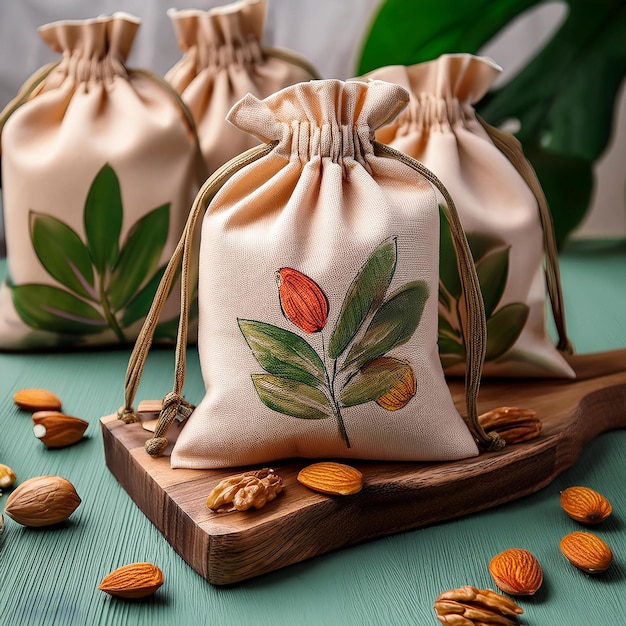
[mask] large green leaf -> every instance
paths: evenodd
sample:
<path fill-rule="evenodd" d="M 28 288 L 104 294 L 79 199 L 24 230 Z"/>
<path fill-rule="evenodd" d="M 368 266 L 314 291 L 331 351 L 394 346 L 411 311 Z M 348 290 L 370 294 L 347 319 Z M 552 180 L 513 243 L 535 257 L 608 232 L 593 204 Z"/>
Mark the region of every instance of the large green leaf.
<path fill-rule="evenodd" d="M 133 225 L 119 254 L 118 259 L 109 281 L 107 291 L 111 305 L 114 310 L 118 310 L 126 304 L 136 294 L 143 282 L 150 278 L 157 266 L 167 239 L 169 228 L 170 203 L 157 208 L 145 215 Z"/>
<path fill-rule="evenodd" d="M 491 361 L 497 359 L 508 351 L 517 340 L 527 320 L 529 311 L 528 306 L 522 303 L 512 303 L 497 311 L 487 322 L 487 344 L 485 361 Z"/>
<path fill-rule="evenodd" d="M 119 253 L 119 239 L 121 231 L 123 216 L 123 209 L 119 181 L 113 169 L 107 163 L 98 173 L 92 183 L 87 196 L 84 209 L 84 223 L 88 246 L 93 263 L 99 273 L 103 275 L 105 271 L 114 267 Z"/>
<path fill-rule="evenodd" d="M 485 255 L 498 248 L 505 247 L 506 243 L 502 238 L 491 233 L 482 232 L 467 232 L 466 236 L 474 261 L 477 262 L 481 260 Z"/>
<path fill-rule="evenodd" d="M 84 335 L 101 333 L 108 328 L 106 321 L 98 311 L 88 303 L 82 300 L 68 292 L 53 286 L 38 284 L 28 284 L 11 287 L 13 302 L 16 310 L 26 324 L 36 329 L 71 335 Z"/>
<path fill-rule="evenodd" d="M 519 120 L 518 137 L 542 184 L 547 187 L 556 169 L 570 170 L 566 180 L 553 180 L 554 190 L 545 189 L 554 219 L 558 244 L 579 224 L 590 204 L 592 165 L 604 151 L 610 139 L 617 95 L 626 75 L 626 47 L 623 42 L 626 29 L 626 4 L 615 0 L 566 0 L 568 10 L 565 19 L 546 46 L 510 81 L 484 98 L 477 106 L 479 113 L 494 126 L 511 119 Z M 363 73 L 384 65 L 402 64 L 409 65 L 435 58 L 444 53 L 455 52 L 476 53 L 516 18 L 542 2 L 538 0 L 479 0 L 473 3 L 462 0 L 385 0 L 376 16 L 364 46 L 358 73 Z M 568 199 L 563 198 L 562 190 L 567 190 Z"/>
<path fill-rule="evenodd" d="M 48 273 L 63 285 L 76 293 L 93 300 L 98 298 L 94 288 L 94 275 L 89 252 L 77 233 L 63 222 L 49 215 L 31 212 L 30 217 L 31 240 L 37 256 Z"/>
<path fill-rule="evenodd" d="M 350 286 L 345 298 L 336 324 L 329 341 L 328 353 L 331 359 L 336 359 L 343 353 L 358 331 L 370 310 L 377 308 L 383 301 L 388 287 L 394 274 L 397 260 L 397 239 L 393 237 L 382 242 L 374 251 L 360 270 Z"/>
<path fill-rule="evenodd" d="M 352 346 L 341 369 L 345 370 L 349 368 L 358 369 L 367 362 L 385 354 L 394 348 L 407 342 L 411 337 L 419 324 L 423 310 L 429 294 L 428 286 L 422 281 L 414 281 L 405 285 L 398 290 L 377 310 L 364 335 L 357 343 Z"/>
<path fill-rule="evenodd" d="M 339 396 L 341 406 L 348 407 L 357 405 L 376 400 L 388 392 L 402 380 L 411 366 L 404 361 L 390 357 L 375 360 L 366 364 L 353 376 L 349 379 L 341 390 Z"/>
<path fill-rule="evenodd" d="M 509 263 L 509 247 L 505 247 L 486 254 L 476 263 L 476 269 L 483 298 L 486 317 L 490 317 L 500 301 L 505 289 L 508 275 Z"/>
<path fill-rule="evenodd" d="M 303 419 L 323 419 L 333 416 L 333 411 L 327 398 L 320 390 L 295 380 L 269 374 L 253 374 L 252 379 L 256 390 L 263 403 L 271 409 L 280 413 Z"/>
<path fill-rule="evenodd" d="M 324 365 L 317 353 L 303 338 L 296 334 L 273 325 L 257 321 L 239 319 L 238 324 L 247 342 L 260 366 L 267 372 L 283 378 L 291 379 L 312 386 L 317 386 L 325 384 L 326 378 Z"/>
<path fill-rule="evenodd" d="M 142 287 L 130 301 L 124 309 L 121 322 L 123 327 L 127 327 L 142 318 L 146 316 L 153 302 L 157 288 L 167 267 L 163 265 L 153 275 L 146 285 Z"/>
<path fill-rule="evenodd" d="M 358 67 L 358 74 L 363 74 L 379 67 L 398 64 L 409 65 L 432 59 L 445 52 L 475 52 L 522 11 L 540 2 L 541 0 L 477 0 L 470 2 L 463 0 L 387 0 L 381 4 L 364 43 Z"/>

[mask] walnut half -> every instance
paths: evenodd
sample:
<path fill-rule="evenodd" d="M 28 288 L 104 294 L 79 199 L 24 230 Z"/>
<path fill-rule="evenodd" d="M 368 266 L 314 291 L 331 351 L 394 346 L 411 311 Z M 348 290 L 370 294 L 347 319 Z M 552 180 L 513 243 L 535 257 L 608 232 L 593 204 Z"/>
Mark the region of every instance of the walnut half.
<path fill-rule="evenodd" d="M 207 507 L 217 513 L 236 511 L 244 511 L 254 507 L 258 509 L 276 498 L 283 489 L 282 479 L 270 468 L 263 469 L 247 472 L 229 477 L 221 481 L 210 493 L 207 500 Z"/>
<path fill-rule="evenodd" d="M 441 623 L 459 626 L 497 625 L 506 626 L 514 626 L 519 624 L 518 614 L 524 613 L 522 609 L 510 599 L 491 590 L 480 590 L 475 587 L 467 585 L 460 588 L 441 593 L 433 605 L 437 614 L 437 618 Z"/>
<path fill-rule="evenodd" d="M 487 433 L 496 432 L 505 441 L 507 445 L 518 443 L 532 439 L 536 437 L 540 434 L 542 427 L 542 422 L 538 419 L 536 411 L 528 408 L 508 407 L 500 407 L 482 414 L 478 418 L 479 422 Z"/>

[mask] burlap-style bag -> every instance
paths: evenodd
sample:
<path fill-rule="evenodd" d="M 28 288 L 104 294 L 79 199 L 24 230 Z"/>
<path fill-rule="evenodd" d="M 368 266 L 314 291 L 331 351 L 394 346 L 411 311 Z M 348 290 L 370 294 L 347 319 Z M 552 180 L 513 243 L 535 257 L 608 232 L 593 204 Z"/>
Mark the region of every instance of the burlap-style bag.
<path fill-rule="evenodd" d="M 185 325 L 180 328 L 174 389 L 166 397 L 153 438 L 145 443 L 149 454 L 161 454 L 167 445 L 166 432 L 174 419 L 189 416 L 170 455 L 172 467 L 213 468 L 263 463 L 290 457 L 336 457 L 387 460 L 452 460 L 477 455 L 478 448 L 499 446 L 497 439 L 486 436 L 477 421 L 476 403 L 485 338 L 484 316 L 475 269 L 451 199 L 439 181 L 416 161 L 373 140 L 374 130 L 388 122 L 405 106 L 409 95 L 400 87 L 383 82 L 362 83 L 328 80 L 299 83 L 261 101 L 249 94 L 232 108 L 228 120 L 266 143 L 230 161 L 210 178 L 197 196 L 183 237 L 159 288 L 165 294 L 182 260 L 182 321 L 187 310 L 192 243 L 196 221 L 204 212 L 200 245 L 198 346 L 206 393 L 196 408 L 182 397 L 185 372 Z M 444 211 L 457 250 L 464 294 L 467 346 L 466 424 L 455 407 L 443 375 L 437 348 L 437 310 L 439 211 L 433 183 L 449 201 Z M 131 356 L 126 381 L 126 402 L 118 416 L 125 421 L 137 420 L 132 404 L 160 310 L 159 293 Z"/>
<path fill-rule="evenodd" d="M 264 98 L 289 85 L 319 77 L 316 70 L 301 56 L 289 50 L 273 48 L 262 45 L 267 6 L 266 0 L 244 0 L 204 11 L 171 9 L 168 13 L 172 21 L 179 46 L 183 52 L 183 58 L 164 76 L 180 94 L 194 116 L 209 173 L 236 155 L 258 144 L 254 136 L 244 133 L 227 123 L 226 116 L 231 107 L 248 93 Z"/>
<path fill-rule="evenodd" d="M 502 376 L 575 376 L 560 352 L 571 350 L 567 339 L 556 247 L 550 213 L 539 182 L 519 143 L 512 134 L 489 126 L 476 113 L 474 106 L 486 93 L 501 70 L 492 60 L 467 54 L 447 54 L 433 61 L 410 66 L 390 66 L 373 71 L 367 77 L 396 83 L 409 91 L 411 98 L 408 108 L 387 126 L 377 130 L 376 138 L 420 161 L 437 175 L 457 201 L 458 212 L 474 257 L 485 304 L 488 334 L 484 374 Z M 439 340 L 442 362 L 452 372 L 458 371 L 464 359 L 459 302 L 461 294 L 450 238 L 444 222 L 442 226 L 439 321 Z M 546 329 L 546 291 L 549 295 L 559 337 L 557 348 Z"/>
<path fill-rule="evenodd" d="M 189 207 L 205 175 L 193 121 L 177 93 L 165 81 L 146 71 L 129 69 L 124 65 L 140 22 L 126 13 L 89 20 L 52 23 L 39 29 L 42 39 L 63 57 L 61 61 L 44 68 L 32 77 L 1 115 L 3 201 L 6 231 L 8 276 L 0 291 L 0 348 L 13 350 L 87 346 L 133 342 L 149 309 L 165 265 L 180 238 Z M 172 300 L 155 335 L 159 339 L 175 339 L 179 304 Z"/>

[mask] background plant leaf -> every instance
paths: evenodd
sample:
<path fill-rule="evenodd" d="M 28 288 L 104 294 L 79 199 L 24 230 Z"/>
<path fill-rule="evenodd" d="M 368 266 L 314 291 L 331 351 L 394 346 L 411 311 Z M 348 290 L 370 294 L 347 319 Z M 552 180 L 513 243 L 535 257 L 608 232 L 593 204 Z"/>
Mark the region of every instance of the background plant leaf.
<path fill-rule="evenodd" d="M 429 295 L 428 287 L 424 281 L 415 281 L 406 284 L 390 296 L 388 300 L 384 302 L 374 315 L 363 337 L 352 346 L 340 370 L 344 370 L 350 367 L 358 370 L 368 361 L 385 354 L 394 348 L 407 342 L 411 337 L 419 324 L 424 307 Z"/>
<path fill-rule="evenodd" d="M 313 348 L 302 338 L 296 334 L 273 325 L 257 321 L 240 319 L 238 322 L 240 329 L 260 366 L 267 372 L 282 378 L 287 378 L 311 386 L 317 386 L 325 384 L 326 379 L 324 366 L 320 358 Z"/>
<path fill-rule="evenodd" d="M 38 284 L 12 285 L 11 290 L 14 305 L 16 310 L 24 322 L 33 328 L 62 334 L 75 335 L 83 335 L 98 334 L 109 328 L 106 321 L 98 311 L 88 303 L 68 292 L 53 286 Z"/>
<path fill-rule="evenodd" d="M 92 183 L 87 196 L 84 209 L 84 223 L 88 246 L 93 263 L 101 276 L 106 270 L 114 267 L 119 253 L 119 239 L 121 231 L 123 216 L 123 210 L 119 180 L 113 169 L 107 163 L 98 173 Z"/>
<path fill-rule="evenodd" d="M 496 312 L 491 318 L 487 320 L 487 332 L 486 361 L 491 361 L 497 359 L 508 351 L 514 344 L 517 340 L 528 318 L 529 309 L 527 305 L 522 303 L 513 303 L 505 306 Z"/>
<path fill-rule="evenodd" d="M 456 251 L 447 219 L 440 204 L 440 240 L 439 263 L 439 280 L 443 285 L 447 293 L 454 301 L 458 300 L 461 294 L 461 283 L 458 272 Z M 449 303 L 446 302 L 446 307 L 449 308 Z"/>
<path fill-rule="evenodd" d="M 488 319 L 491 316 L 501 299 L 505 289 L 508 275 L 509 263 L 509 247 L 505 247 L 490 252 L 484 255 L 475 265 L 483 298 L 485 313 Z"/>
<path fill-rule="evenodd" d="M 253 374 L 252 379 L 256 390 L 262 402 L 271 409 L 280 413 L 303 419 L 323 419 L 333 416 L 332 409 L 326 396 L 318 389 L 295 380 L 269 374 Z"/>
<path fill-rule="evenodd" d="M 124 309 L 121 322 L 122 326 L 125 328 L 147 315 L 151 306 L 158 286 L 166 269 L 166 265 L 162 265 L 153 275 L 146 285 L 140 289 L 130 301 Z"/>
<path fill-rule="evenodd" d="M 92 300 L 97 300 L 97 295 L 94 289 L 94 275 L 89 252 L 77 233 L 63 222 L 49 215 L 31 212 L 30 217 L 31 240 L 37 256 L 48 273 L 60 283 L 74 292 Z"/>
<path fill-rule="evenodd" d="M 328 352 L 330 358 L 335 359 L 341 355 L 359 330 L 370 310 L 377 308 L 383 301 L 395 270 L 397 259 L 397 239 L 393 237 L 384 241 L 377 247 L 357 274 L 350 286 L 343 302 L 339 316 L 329 341 Z"/>
<path fill-rule="evenodd" d="M 593 164 L 604 151 L 610 138 L 617 95 L 626 75 L 626 47 L 623 42 L 626 29 L 626 4 L 613 0 L 566 0 L 568 11 L 565 19 L 550 41 L 512 80 L 489 94 L 477 105 L 477 111 L 490 123 L 499 127 L 505 120 L 518 119 L 520 127 L 517 135 L 543 186 L 554 218 L 556 237 L 559 245 L 580 222 L 589 207 Z M 516 17 L 540 4 L 542 0 L 481 0 L 469 3 L 464 0 L 386 0 L 375 17 L 363 48 L 357 72 L 361 74 L 382 66 L 397 64 L 410 65 L 436 58 L 444 53 L 456 52 L 476 53 Z M 549 185 L 551 175 L 574 164 L 568 180 Z M 565 183 L 569 198 L 563 199 L 561 182 Z"/>
<path fill-rule="evenodd" d="M 157 267 L 165 245 L 169 229 L 170 203 L 157 208 L 145 215 L 132 226 L 121 249 L 107 287 L 107 292 L 110 303 L 114 310 L 118 310 L 128 303 L 138 290 L 144 281 L 149 278 Z"/>
<path fill-rule="evenodd" d="M 388 392 L 403 379 L 410 365 L 402 360 L 391 358 L 379 359 L 367 363 L 353 376 L 349 379 L 341 390 L 339 396 L 341 406 L 349 407 L 376 400 Z"/>

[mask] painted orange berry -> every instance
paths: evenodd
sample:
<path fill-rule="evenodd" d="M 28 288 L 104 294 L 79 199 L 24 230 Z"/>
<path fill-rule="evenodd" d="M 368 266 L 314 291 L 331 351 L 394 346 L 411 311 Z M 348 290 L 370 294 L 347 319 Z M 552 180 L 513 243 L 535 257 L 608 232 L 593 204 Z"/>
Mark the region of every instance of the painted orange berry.
<path fill-rule="evenodd" d="M 277 271 L 277 279 L 281 309 L 285 317 L 306 333 L 313 333 L 321 331 L 326 324 L 329 308 L 328 298 L 316 282 L 307 276 L 294 269 L 286 267 Z"/>
<path fill-rule="evenodd" d="M 377 404 L 388 411 L 394 411 L 403 408 L 411 399 L 415 395 L 417 388 L 417 383 L 415 374 L 410 364 L 406 363 L 406 368 L 401 378 L 391 389 L 376 400 Z M 386 360 L 397 362 L 397 360 L 390 357 L 381 357 L 375 360 L 376 364 L 381 364 Z"/>

